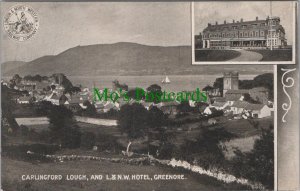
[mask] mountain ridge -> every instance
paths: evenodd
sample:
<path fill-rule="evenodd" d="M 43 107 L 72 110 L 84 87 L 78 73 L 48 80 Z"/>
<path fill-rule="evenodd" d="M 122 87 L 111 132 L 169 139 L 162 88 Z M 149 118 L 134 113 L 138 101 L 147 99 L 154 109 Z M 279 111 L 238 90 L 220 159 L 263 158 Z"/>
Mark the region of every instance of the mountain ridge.
<path fill-rule="evenodd" d="M 70 48 L 56 55 L 47 55 L 28 62 L 12 61 L 1 64 L 2 72 L 2 76 L 11 76 L 15 74 L 24 75 L 33 75 L 37 74 L 44 75 L 50 75 L 54 73 L 63 73 L 69 76 L 88 76 L 111 75 L 177 75 L 200 74 L 204 72 L 206 74 L 213 73 L 221 67 L 215 65 L 203 66 L 192 65 L 191 46 L 149 46 L 136 43 L 122 42 L 118 43 L 110 44 L 99 44 L 83 46 L 78 46 Z M 243 72 L 247 74 L 256 71 L 251 67 L 245 67 Z M 224 71 L 229 70 L 228 71 L 236 69 L 236 66 L 231 66 L 227 65 Z M 262 73 L 261 69 L 257 71 Z"/>

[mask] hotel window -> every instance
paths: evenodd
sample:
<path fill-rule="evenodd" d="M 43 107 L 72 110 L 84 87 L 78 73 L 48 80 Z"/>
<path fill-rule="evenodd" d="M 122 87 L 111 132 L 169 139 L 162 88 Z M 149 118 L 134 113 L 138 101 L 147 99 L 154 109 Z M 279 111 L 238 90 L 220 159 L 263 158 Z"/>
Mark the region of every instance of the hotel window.
<path fill-rule="evenodd" d="M 248 32 L 244 32 L 244 37 L 248 37 Z"/>
<path fill-rule="evenodd" d="M 242 28 L 242 29 L 246 29 L 247 25 L 243 25 Z"/>
<path fill-rule="evenodd" d="M 266 24 L 265 23 L 261 23 L 261 26 L 265 26 Z"/>
<path fill-rule="evenodd" d="M 255 36 L 259 36 L 259 34 L 256 30 L 255 35 Z"/>
<path fill-rule="evenodd" d="M 223 32 L 222 37 L 225 37 L 225 33 L 224 34 Z"/>
<path fill-rule="evenodd" d="M 251 38 L 253 36 L 253 32 L 251 31 L 249 35 Z"/>
<path fill-rule="evenodd" d="M 264 31 L 261 31 L 260 34 L 260 36 L 264 36 Z"/>
<path fill-rule="evenodd" d="M 235 30 L 237 29 L 237 26 L 233 26 L 232 29 Z"/>
<path fill-rule="evenodd" d="M 243 33 L 241 31 L 240 33 L 240 37 L 243 37 Z"/>

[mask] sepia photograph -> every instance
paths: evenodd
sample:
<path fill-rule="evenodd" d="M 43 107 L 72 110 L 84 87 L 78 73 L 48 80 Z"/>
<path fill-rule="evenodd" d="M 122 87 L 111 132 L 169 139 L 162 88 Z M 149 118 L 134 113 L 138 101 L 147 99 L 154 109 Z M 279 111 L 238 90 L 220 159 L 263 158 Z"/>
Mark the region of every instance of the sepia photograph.
<path fill-rule="evenodd" d="M 268 59 L 279 64 L 281 59 L 291 61 L 295 46 L 292 23 L 286 21 L 293 18 L 294 2 L 281 2 L 291 10 L 277 15 L 277 2 L 271 2 L 274 9 L 270 15 L 270 3 L 262 2 L 261 9 L 252 8 L 257 10 L 246 16 L 234 11 L 218 11 L 224 4 L 220 2 L 86 2 L 1 2 L 1 9 L 1 72 L 1 190 L 6 191 L 48 191 L 73 190 L 98 191 L 209 190 L 273 190 L 277 188 L 277 107 L 277 101 L 283 97 L 286 90 L 277 99 L 277 84 L 284 74 L 286 82 L 290 82 L 292 69 L 278 73 L 277 65 L 263 64 L 248 64 L 249 60 Z M 210 35 L 213 26 L 226 26 L 230 27 L 265 23 L 258 35 L 265 34 L 255 39 L 226 41 L 225 45 L 217 43 Z M 199 65 L 194 64 L 194 57 L 216 60 L 226 64 Z M 272 20 L 275 40 L 270 43 L 267 30 L 269 21 L 265 18 Z M 195 41 L 191 40 L 191 23 L 197 19 L 194 30 Z M 240 58 L 239 65 L 223 61 Z M 229 20 L 234 12 L 236 20 L 234 26 Z M 221 24 L 207 24 L 215 20 Z M 290 114 L 285 114 L 286 119 L 290 121 Z M 232 9 L 230 1 L 225 7 Z M 237 23 L 237 17 L 245 19 Z M 228 19 L 223 25 L 220 19 Z"/>
<path fill-rule="evenodd" d="M 192 16 L 193 64 L 295 64 L 295 55 L 296 5 L 296 1 L 232 1 L 230 2 L 196 2 L 192 3 Z"/>

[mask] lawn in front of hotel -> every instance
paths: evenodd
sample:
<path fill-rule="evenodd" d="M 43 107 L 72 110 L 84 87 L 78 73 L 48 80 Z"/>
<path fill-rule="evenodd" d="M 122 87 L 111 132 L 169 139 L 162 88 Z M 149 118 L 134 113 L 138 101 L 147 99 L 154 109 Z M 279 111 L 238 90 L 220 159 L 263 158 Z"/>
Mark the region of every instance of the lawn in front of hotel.
<path fill-rule="evenodd" d="M 263 49 L 259 50 L 248 50 L 251 51 L 256 52 L 261 54 L 263 57 L 261 61 L 292 61 L 292 49 L 276 49 L 272 50 L 268 49 Z"/>
<path fill-rule="evenodd" d="M 237 51 L 233 50 L 221 50 L 203 49 L 198 49 L 200 50 L 195 50 L 195 61 L 197 62 L 214 61 L 227 61 L 235 58 L 241 55 L 241 53 Z"/>

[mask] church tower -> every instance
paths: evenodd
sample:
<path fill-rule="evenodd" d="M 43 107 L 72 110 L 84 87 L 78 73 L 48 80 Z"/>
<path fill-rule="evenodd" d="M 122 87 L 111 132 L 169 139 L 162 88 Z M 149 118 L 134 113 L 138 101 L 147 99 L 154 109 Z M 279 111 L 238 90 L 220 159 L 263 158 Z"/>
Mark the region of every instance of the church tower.
<path fill-rule="evenodd" d="M 223 78 L 223 96 L 225 96 L 225 93 L 229 90 L 238 90 L 239 88 L 239 73 L 237 72 L 225 72 Z"/>

